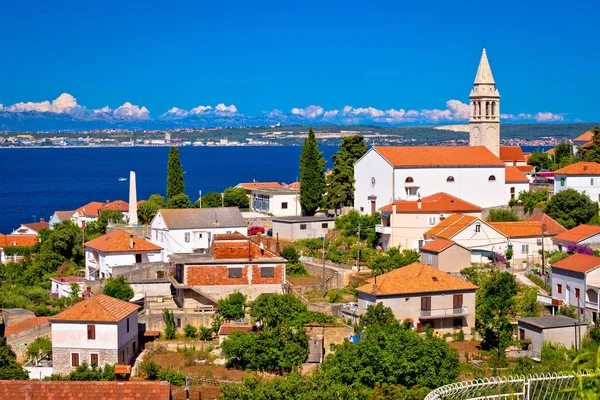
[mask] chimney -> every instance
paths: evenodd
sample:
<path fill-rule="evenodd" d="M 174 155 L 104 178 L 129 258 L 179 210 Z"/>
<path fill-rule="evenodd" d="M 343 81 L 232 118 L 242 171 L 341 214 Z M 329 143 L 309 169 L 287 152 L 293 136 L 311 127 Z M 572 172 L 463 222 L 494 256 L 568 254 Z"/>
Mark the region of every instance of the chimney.
<path fill-rule="evenodd" d="M 129 226 L 133 226 L 138 224 L 137 207 L 137 200 L 136 179 L 136 175 L 135 171 L 130 171 L 130 177 L 129 181 L 130 185 L 129 190 L 129 210 L 128 208 Z"/>
<path fill-rule="evenodd" d="M 373 284 L 373 293 L 377 292 L 378 288 L 378 285 L 377 284 Z"/>
<path fill-rule="evenodd" d="M 586 165 L 584 165 L 583 170 L 584 168 L 584 173 L 588 173 L 588 166 Z"/>
<path fill-rule="evenodd" d="M 393 202 L 392 205 L 392 214 L 396 214 L 397 212 L 397 207 L 395 202 Z"/>
<path fill-rule="evenodd" d="M 44 223 L 45 221 L 45 219 L 44 218 L 40 218 L 40 223 Z"/>
<path fill-rule="evenodd" d="M 129 243 L 130 249 L 133 249 L 134 245 L 134 237 L 133 239 L 134 235 L 132 234 L 130 234 L 129 237 Z"/>
<path fill-rule="evenodd" d="M 417 205 L 418 209 L 422 209 L 422 203 L 420 197 L 417 201 Z"/>
<path fill-rule="evenodd" d="M 276 244 L 276 248 L 275 252 L 279 257 L 280 253 L 280 243 L 278 238 L 278 234 L 277 232 Z"/>

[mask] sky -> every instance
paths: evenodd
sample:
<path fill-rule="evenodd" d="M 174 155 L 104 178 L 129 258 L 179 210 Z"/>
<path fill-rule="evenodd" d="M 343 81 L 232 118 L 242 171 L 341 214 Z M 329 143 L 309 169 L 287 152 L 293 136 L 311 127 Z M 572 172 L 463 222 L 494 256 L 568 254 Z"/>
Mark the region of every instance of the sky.
<path fill-rule="evenodd" d="M 257 115 L 274 111 L 324 118 L 328 111 L 346 112 L 390 116 L 413 110 L 427 119 L 444 112 L 448 120 L 462 120 L 484 44 L 501 97 L 501 111 L 505 119 L 563 122 L 600 121 L 600 34 L 596 25 L 600 15 L 600 2 L 584 0 L 574 2 L 544 1 L 460 2 L 436 1 L 236 1 L 180 1 L 165 2 L 147 1 L 45 1 L 5 2 L 0 13 L 0 102 L 5 111 L 33 110 L 59 112 L 74 103 L 89 110 L 102 110 L 156 118 L 166 113 L 187 115 L 193 108 L 210 106 L 213 111 Z M 51 102 L 64 92 L 72 96 L 54 106 Z"/>

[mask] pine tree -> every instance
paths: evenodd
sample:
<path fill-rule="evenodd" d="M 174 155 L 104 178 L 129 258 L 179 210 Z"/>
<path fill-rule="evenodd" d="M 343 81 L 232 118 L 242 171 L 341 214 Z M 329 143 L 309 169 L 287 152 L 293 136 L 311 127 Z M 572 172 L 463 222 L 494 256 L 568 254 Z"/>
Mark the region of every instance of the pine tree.
<path fill-rule="evenodd" d="M 300 158 L 300 201 L 303 215 L 312 216 L 322 203 L 322 199 L 325 188 L 325 174 L 324 176 L 325 161 L 323 158 L 323 153 L 319 151 L 314 131 L 310 127 L 308 136 L 304 141 Z"/>
<path fill-rule="evenodd" d="M 167 176 L 167 186 L 166 190 L 167 202 L 173 197 L 179 194 L 184 194 L 184 181 L 183 174 L 184 174 L 180 160 L 178 148 L 176 147 L 171 147 L 169 155 L 168 163 Z"/>
<path fill-rule="evenodd" d="M 327 176 L 327 193 L 325 197 L 325 206 L 332 208 L 336 208 L 342 206 L 352 206 L 354 201 L 354 185 L 355 181 L 354 174 L 354 163 L 366 153 L 367 149 L 363 136 L 359 135 L 344 137 L 337 153 L 332 156 L 334 167 L 331 175 Z"/>

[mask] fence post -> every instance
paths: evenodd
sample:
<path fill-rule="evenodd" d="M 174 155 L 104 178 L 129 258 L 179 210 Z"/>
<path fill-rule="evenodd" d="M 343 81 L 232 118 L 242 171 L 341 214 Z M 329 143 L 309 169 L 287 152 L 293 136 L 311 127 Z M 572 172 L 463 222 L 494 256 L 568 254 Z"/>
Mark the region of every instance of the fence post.
<path fill-rule="evenodd" d="M 526 378 L 524 378 L 524 400 L 529 400 L 530 398 L 530 380 Z"/>

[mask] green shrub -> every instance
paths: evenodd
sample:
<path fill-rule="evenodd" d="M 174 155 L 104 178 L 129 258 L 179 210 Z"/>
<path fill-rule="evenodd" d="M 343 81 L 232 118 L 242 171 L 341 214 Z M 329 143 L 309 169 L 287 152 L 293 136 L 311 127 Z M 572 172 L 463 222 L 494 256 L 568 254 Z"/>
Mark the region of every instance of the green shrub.
<path fill-rule="evenodd" d="M 158 373 L 158 378 L 162 381 L 166 381 L 176 386 L 182 386 L 185 382 L 185 375 L 176 371 L 175 372 L 170 366 L 169 368 L 162 370 Z"/>
<path fill-rule="evenodd" d="M 239 292 L 236 292 L 229 295 L 225 298 L 218 301 L 217 306 L 222 316 L 226 319 L 235 320 L 244 318 L 245 314 L 244 310 L 244 306 L 246 301 L 246 296 Z"/>
<path fill-rule="evenodd" d="M 286 275 L 290 277 L 296 277 L 307 276 L 309 275 L 304 266 L 300 263 L 290 263 L 289 261 L 286 265 Z"/>
<path fill-rule="evenodd" d="M 462 329 L 457 333 L 457 336 L 456 341 L 459 342 L 464 342 L 465 338 L 465 335 Z"/>
<path fill-rule="evenodd" d="M 175 320 L 174 319 L 173 311 L 166 308 L 163 311 L 163 319 L 165 323 L 165 338 L 169 340 L 173 340 L 175 338 L 176 332 Z"/>
<path fill-rule="evenodd" d="M 184 327 L 184 331 L 185 337 L 189 338 L 193 338 L 196 337 L 198 331 L 197 328 L 189 324 L 186 324 Z"/>
<path fill-rule="evenodd" d="M 211 328 L 205 327 L 200 327 L 199 332 L 199 336 L 200 340 L 208 341 L 212 340 L 213 331 Z"/>
<path fill-rule="evenodd" d="M 282 248 L 280 255 L 288 261 L 288 263 L 298 263 L 300 256 L 295 246 L 291 245 L 287 245 Z"/>
<path fill-rule="evenodd" d="M 339 303 L 341 302 L 343 298 L 341 294 L 337 291 L 331 291 L 327 293 L 328 302 L 333 303 Z"/>
<path fill-rule="evenodd" d="M 147 379 L 152 381 L 158 378 L 161 367 L 157 362 L 150 360 L 145 360 L 140 363 L 139 368 L 141 374 Z"/>

